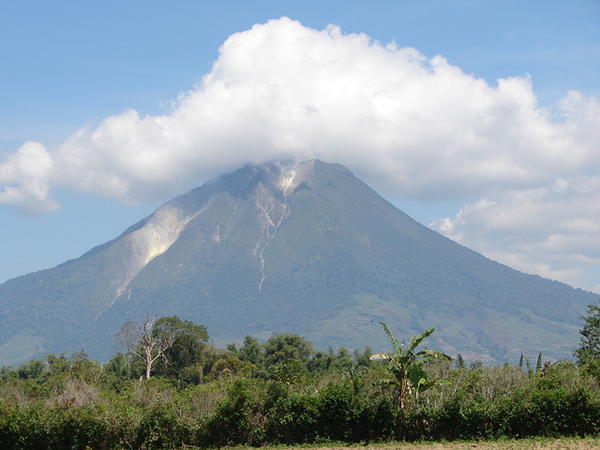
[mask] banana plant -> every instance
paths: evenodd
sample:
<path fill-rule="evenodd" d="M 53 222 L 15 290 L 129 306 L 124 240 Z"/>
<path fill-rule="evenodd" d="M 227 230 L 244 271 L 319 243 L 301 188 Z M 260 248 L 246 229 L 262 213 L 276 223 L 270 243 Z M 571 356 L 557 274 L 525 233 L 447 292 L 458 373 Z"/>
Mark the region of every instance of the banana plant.
<path fill-rule="evenodd" d="M 393 334 L 384 322 L 379 322 L 393 348 L 393 353 L 378 353 L 371 356 L 370 360 L 386 360 L 388 370 L 394 377 L 383 382 L 395 385 L 396 399 L 397 405 L 400 409 L 404 409 L 411 394 L 417 399 L 420 393 L 436 385 L 436 382 L 428 380 L 427 373 L 423 367 L 425 363 L 434 360 L 442 360 L 451 361 L 450 357 L 444 353 L 426 348 L 420 351 L 416 351 L 421 342 L 434 332 L 434 328 L 427 329 L 422 333 L 413 337 L 407 346 L 403 341 L 400 345 Z"/>

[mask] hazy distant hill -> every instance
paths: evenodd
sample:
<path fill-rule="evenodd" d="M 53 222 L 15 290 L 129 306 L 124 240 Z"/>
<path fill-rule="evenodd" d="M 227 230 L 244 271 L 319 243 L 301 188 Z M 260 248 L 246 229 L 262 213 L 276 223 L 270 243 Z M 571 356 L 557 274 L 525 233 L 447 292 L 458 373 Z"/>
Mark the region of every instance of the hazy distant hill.
<path fill-rule="evenodd" d="M 451 354 L 459 352 L 466 358 L 515 360 L 522 351 L 534 357 L 542 349 L 547 357 L 568 357 L 578 341 L 579 315 L 595 298 L 593 294 L 535 276 L 527 275 L 490 260 L 417 223 L 374 192 L 342 166 L 314 160 L 300 163 L 275 163 L 245 167 L 165 203 L 155 213 L 126 230 L 121 236 L 57 267 L 19 277 L 0 285 L 0 363 L 14 363 L 48 352 L 72 352 L 83 348 L 96 358 L 107 358 L 115 349 L 114 333 L 124 321 L 149 315 L 175 315 L 207 325 L 211 338 L 220 343 L 232 342 L 248 335 L 268 338 L 273 332 L 298 332 L 321 347 L 334 346 L 383 348 L 386 342 L 376 322 L 384 319 L 398 335 L 409 336 L 433 325 L 437 330 L 428 343 Z"/>

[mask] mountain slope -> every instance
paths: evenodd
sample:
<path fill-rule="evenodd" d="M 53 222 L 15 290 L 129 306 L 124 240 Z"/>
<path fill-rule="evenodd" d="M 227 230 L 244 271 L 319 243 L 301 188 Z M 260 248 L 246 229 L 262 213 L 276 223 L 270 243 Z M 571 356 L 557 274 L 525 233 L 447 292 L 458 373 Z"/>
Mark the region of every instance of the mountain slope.
<path fill-rule="evenodd" d="M 298 332 L 320 346 L 379 347 L 386 345 L 376 322 L 384 319 L 398 334 L 408 336 L 434 325 L 437 329 L 430 343 L 450 353 L 460 352 L 467 358 L 504 360 L 543 350 L 548 357 L 567 357 L 577 344 L 578 316 L 594 298 L 592 294 L 508 268 L 467 249 L 412 220 L 339 165 L 314 160 L 301 163 L 273 163 L 260 166 L 248 166 L 195 189 L 162 205 L 155 213 L 124 232 L 121 236 L 57 267 L 11 280 L 0 286 L 0 363 L 18 361 L 44 352 L 75 351 L 84 348 L 96 357 L 107 358 L 114 349 L 113 334 L 125 320 L 151 315 L 175 315 L 207 325 L 212 339 L 224 344 L 249 334 L 266 338 L 275 332 Z"/>

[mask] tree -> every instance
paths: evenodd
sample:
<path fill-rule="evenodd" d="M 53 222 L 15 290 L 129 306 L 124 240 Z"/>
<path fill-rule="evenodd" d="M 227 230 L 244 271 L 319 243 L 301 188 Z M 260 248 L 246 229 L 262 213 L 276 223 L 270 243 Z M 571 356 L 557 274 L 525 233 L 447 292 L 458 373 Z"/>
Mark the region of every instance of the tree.
<path fill-rule="evenodd" d="M 255 365 L 259 366 L 263 363 L 264 357 L 263 351 L 261 345 L 256 338 L 250 336 L 246 336 L 244 340 L 243 346 L 237 351 L 237 355 L 240 360 L 250 362 Z"/>
<path fill-rule="evenodd" d="M 306 363 L 313 352 L 312 349 L 312 344 L 297 334 L 280 334 L 270 338 L 264 345 L 264 353 L 267 364 L 269 367 L 281 362 L 291 359 L 297 359 Z"/>
<path fill-rule="evenodd" d="M 593 363 L 600 359 L 600 303 L 597 305 L 588 304 L 588 311 L 586 316 L 582 316 L 579 318 L 585 321 L 584 325 L 580 332 L 581 338 L 580 343 L 580 347 L 573 352 L 579 363 L 581 365 Z"/>
<path fill-rule="evenodd" d="M 195 324 L 191 321 L 179 319 L 176 315 L 158 319 L 155 323 L 152 332 L 153 338 L 159 338 L 174 335 L 173 345 L 164 351 L 164 358 L 159 359 L 156 366 L 155 371 L 158 375 L 178 378 L 184 368 L 195 365 L 199 367 L 204 355 L 208 334 L 206 328 L 202 325 Z"/>
<path fill-rule="evenodd" d="M 393 353 L 389 354 L 382 353 L 378 353 L 371 356 L 370 360 L 388 360 L 387 368 L 395 378 L 385 381 L 395 386 L 397 404 L 400 409 L 404 409 L 411 393 L 416 399 L 419 393 L 424 391 L 434 386 L 436 382 L 428 381 L 427 377 L 427 373 L 423 367 L 425 363 L 435 360 L 439 360 L 452 361 L 449 356 L 441 352 L 429 349 L 424 349 L 418 352 L 415 352 L 420 343 L 434 332 L 434 328 L 430 328 L 419 335 L 413 337 L 408 345 L 403 342 L 399 344 L 387 325 L 383 322 L 379 322 L 393 347 Z"/>
<path fill-rule="evenodd" d="M 119 352 L 110 360 L 104 365 L 106 371 L 113 374 L 119 378 L 125 379 L 131 377 L 131 369 L 130 365 L 129 356 Z"/>
<path fill-rule="evenodd" d="M 126 347 L 128 352 L 143 360 L 145 364 L 145 378 L 150 379 L 153 364 L 160 358 L 167 360 L 166 351 L 174 345 L 176 334 L 174 330 L 165 330 L 159 333 L 153 333 L 157 320 L 148 316 L 142 323 L 137 323 L 133 321 L 129 321 L 124 324 L 116 336 L 122 345 Z"/>
<path fill-rule="evenodd" d="M 249 377 L 256 371 L 256 366 L 250 362 L 240 360 L 237 356 L 229 354 L 230 355 L 225 355 L 221 358 L 214 361 L 212 365 L 210 374 L 216 378 L 226 377 L 232 375 L 241 375 Z"/>
<path fill-rule="evenodd" d="M 307 368 L 312 372 L 320 373 L 324 373 L 330 370 L 333 364 L 335 357 L 332 352 L 319 352 L 321 351 L 315 353 L 311 359 L 307 362 Z"/>
<path fill-rule="evenodd" d="M 363 351 L 364 352 L 360 352 L 357 348 L 354 352 L 354 357 L 357 366 L 368 366 L 369 364 L 369 359 L 372 354 L 372 352 L 371 348 L 367 346 Z"/>
<path fill-rule="evenodd" d="M 17 374 L 19 378 L 28 379 L 33 379 L 40 378 L 47 369 L 46 361 L 39 359 L 34 359 L 20 365 L 17 370 Z"/>

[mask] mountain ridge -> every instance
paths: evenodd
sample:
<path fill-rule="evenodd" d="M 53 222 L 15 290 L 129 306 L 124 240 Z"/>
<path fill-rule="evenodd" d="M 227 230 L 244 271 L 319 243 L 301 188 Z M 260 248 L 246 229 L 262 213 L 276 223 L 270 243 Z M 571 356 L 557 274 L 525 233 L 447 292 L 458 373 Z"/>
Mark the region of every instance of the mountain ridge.
<path fill-rule="evenodd" d="M 564 357 L 576 343 L 579 315 L 595 295 L 552 281 L 517 271 L 487 258 L 423 226 L 385 200 L 343 166 L 312 160 L 303 162 L 281 161 L 245 167 L 210 181 L 161 205 L 154 213 L 132 225 L 114 239 L 56 267 L 15 278 L 0 286 L 0 362 L 10 360 L 16 349 L 29 346 L 28 357 L 46 352 L 77 351 L 83 347 L 95 356 L 106 357 L 115 350 L 112 336 L 122 322 L 149 314 L 177 315 L 207 325 L 211 336 L 219 343 L 231 342 L 249 334 L 265 338 L 276 332 L 297 332 L 316 342 L 317 346 L 379 347 L 385 345 L 375 324 L 382 319 L 407 336 L 433 325 L 439 328 L 433 338 L 444 351 L 497 361 L 524 352 L 544 350 L 549 356 Z"/>

